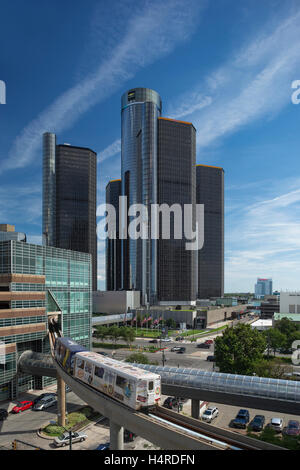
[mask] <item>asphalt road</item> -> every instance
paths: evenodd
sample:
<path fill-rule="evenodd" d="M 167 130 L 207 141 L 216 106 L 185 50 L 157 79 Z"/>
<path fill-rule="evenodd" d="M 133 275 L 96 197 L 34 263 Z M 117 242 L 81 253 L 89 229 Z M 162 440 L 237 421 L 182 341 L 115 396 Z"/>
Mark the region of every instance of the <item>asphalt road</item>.
<path fill-rule="evenodd" d="M 26 435 L 30 435 L 42 427 L 51 420 L 57 420 L 57 404 L 43 411 L 35 411 L 30 409 L 18 414 L 9 413 L 8 419 L 4 421 L 0 421 L 0 445 L 4 445 L 5 443 L 10 442 L 14 439 L 26 439 Z M 66 408 L 68 412 L 74 411 L 80 405 L 86 404 L 72 392 L 66 393 Z M 28 393 L 22 395 L 22 400 L 33 400 L 38 395 L 29 393 Z M 1 405 L 3 409 L 7 406 Z M 39 392 L 43 394 L 43 391 Z M 10 408 L 14 405 L 10 406 Z"/>
<path fill-rule="evenodd" d="M 184 367 L 197 368 L 207 370 L 213 370 L 214 364 L 206 360 L 208 355 L 213 355 L 214 348 L 212 344 L 210 349 L 200 349 L 193 343 L 184 343 L 173 341 L 175 342 L 162 343 L 162 348 L 164 348 L 164 354 L 161 350 L 154 353 L 143 352 L 151 362 L 156 362 L 160 365 L 163 364 L 163 353 L 164 355 L 165 365 L 172 367 Z M 119 360 L 123 360 L 127 357 L 136 352 L 135 350 L 130 351 L 126 350 L 111 350 L 100 348 L 92 348 L 96 352 L 106 352 L 109 356 Z M 171 348 L 175 346 L 183 346 L 186 348 L 186 352 L 182 354 L 175 352 L 171 352 Z M 145 340 L 139 340 L 139 345 L 149 347 L 149 339 Z"/>

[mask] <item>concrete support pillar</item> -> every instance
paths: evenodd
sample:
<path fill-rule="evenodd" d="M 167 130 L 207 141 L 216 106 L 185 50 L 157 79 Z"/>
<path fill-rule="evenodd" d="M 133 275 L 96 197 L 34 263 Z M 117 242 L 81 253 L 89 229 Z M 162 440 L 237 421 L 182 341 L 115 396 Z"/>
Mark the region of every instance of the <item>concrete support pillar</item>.
<path fill-rule="evenodd" d="M 191 402 L 191 416 L 196 419 L 199 419 L 200 405 L 200 401 L 196 399 L 192 399 Z"/>
<path fill-rule="evenodd" d="M 110 420 L 110 450 L 124 450 L 124 428 Z"/>
<path fill-rule="evenodd" d="M 58 423 L 59 425 L 64 427 L 65 426 L 66 416 L 66 404 L 65 387 L 65 383 L 62 378 L 58 375 L 57 382 L 57 397 L 58 401 L 57 405 L 58 413 Z"/>

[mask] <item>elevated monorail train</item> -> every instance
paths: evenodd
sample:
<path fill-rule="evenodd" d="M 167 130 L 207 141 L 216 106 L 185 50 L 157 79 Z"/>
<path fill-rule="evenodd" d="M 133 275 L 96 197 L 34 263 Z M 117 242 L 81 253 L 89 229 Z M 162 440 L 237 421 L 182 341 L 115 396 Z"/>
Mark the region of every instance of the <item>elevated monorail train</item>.
<path fill-rule="evenodd" d="M 129 407 L 134 410 L 138 410 L 154 406 L 159 403 L 161 396 L 161 376 L 135 367 L 128 363 L 121 362 L 89 351 L 71 339 L 58 337 L 55 342 L 55 358 L 68 374 Z"/>

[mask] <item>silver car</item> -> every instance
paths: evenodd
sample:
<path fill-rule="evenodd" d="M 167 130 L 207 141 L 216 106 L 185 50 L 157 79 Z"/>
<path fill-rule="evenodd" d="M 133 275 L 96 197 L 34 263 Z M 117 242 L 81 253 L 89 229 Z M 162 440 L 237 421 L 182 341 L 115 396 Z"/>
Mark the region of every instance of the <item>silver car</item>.
<path fill-rule="evenodd" d="M 57 447 L 63 447 L 70 444 L 70 436 L 67 432 L 59 436 L 54 439 L 53 444 Z M 72 432 L 72 444 L 76 442 L 83 442 L 88 436 L 85 434 L 81 432 Z"/>
<path fill-rule="evenodd" d="M 277 432 L 279 433 L 282 432 L 283 428 L 283 420 L 280 418 L 272 418 L 268 426 L 273 429 Z"/>
<path fill-rule="evenodd" d="M 217 417 L 219 413 L 218 408 L 214 407 L 208 407 L 205 411 L 202 416 L 202 420 L 207 421 L 205 422 L 211 423 L 211 421 Z"/>
<path fill-rule="evenodd" d="M 44 397 L 34 404 L 33 409 L 39 411 L 41 411 L 54 405 L 57 403 L 57 398 L 54 396 L 46 396 Z"/>

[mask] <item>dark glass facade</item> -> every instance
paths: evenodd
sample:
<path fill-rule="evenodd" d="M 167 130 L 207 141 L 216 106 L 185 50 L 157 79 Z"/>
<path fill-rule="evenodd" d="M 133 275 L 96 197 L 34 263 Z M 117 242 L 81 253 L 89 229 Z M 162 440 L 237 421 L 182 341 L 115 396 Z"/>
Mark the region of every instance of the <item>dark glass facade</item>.
<path fill-rule="evenodd" d="M 157 146 L 158 118 L 161 114 L 162 105 L 160 96 L 155 91 L 144 88 L 135 88 L 125 93 L 122 97 L 121 125 L 122 131 L 122 166 L 121 170 L 122 182 L 122 195 L 128 196 L 128 206 L 135 204 L 142 204 L 150 210 L 150 204 L 157 202 Z M 122 247 L 122 287 L 127 290 L 141 290 L 143 304 L 155 303 L 157 299 L 157 283 L 156 276 L 157 246 L 156 241 L 136 239 L 123 240 Z M 127 219 L 128 225 L 134 217 Z"/>
<path fill-rule="evenodd" d="M 92 280 L 93 290 L 97 290 L 97 246 L 96 223 L 96 192 L 97 170 L 97 154 L 88 148 L 65 145 L 56 145 L 54 151 L 55 135 L 47 133 L 44 136 L 43 195 L 43 238 L 46 245 L 92 254 Z"/>
<path fill-rule="evenodd" d="M 167 205 L 179 204 L 182 210 L 182 230 L 184 226 L 184 204 L 193 204 L 193 230 L 195 230 L 196 177 L 195 169 L 196 153 L 196 131 L 192 124 L 163 118 L 158 118 L 158 204 L 169 204 Z M 188 301 L 196 300 L 197 278 L 197 263 L 198 251 L 186 250 L 186 238 L 174 239 L 174 216 L 171 216 L 171 240 L 161 240 L 161 227 L 157 244 L 158 252 L 157 272 L 158 302 Z"/>
<path fill-rule="evenodd" d="M 196 165 L 196 200 L 197 204 L 204 204 L 204 247 L 199 251 L 198 264 L 198 298 L 223 297 L 224 293 L 224 171 L 222 168 L 203 165 Z"/>
<path fill-rule="evenodd" d="M 111 205 L 115 208 L 116 214 L 116 232 L 114 239 L 106 238 L 106 290 L 110 291 L 113 290 L 117 290 L 121 289 L 121 241 L 119 238 L 119 198 L 121 194 L 121 180 L 114 180 L 109 182 L 106 188 L 106 203 Z"/>

